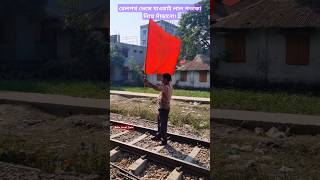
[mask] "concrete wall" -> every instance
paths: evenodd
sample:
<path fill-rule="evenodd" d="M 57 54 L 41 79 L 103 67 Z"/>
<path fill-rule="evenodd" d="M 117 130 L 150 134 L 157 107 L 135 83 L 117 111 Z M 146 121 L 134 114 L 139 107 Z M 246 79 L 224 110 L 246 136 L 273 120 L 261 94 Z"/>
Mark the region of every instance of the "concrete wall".
<path fill-rule="evenodd" d="M 284 37 L 278 34 L 274 33 L 270 34 L 270 45 L 268 50 L 269 58 L 269 68 L 268 79 L 273 82 L 286 82 L 288 81 L 298 83 L 308 83 L 312 84 L 320 82 L 320 53 L 319 49 L 320 45 L 320 31 L 311 34 L 310 39 L 310 57 L 308 65 L 288 65 L 285 63 L 286 55 L 286 42 Z"/>
<path fill-rule="evenodd" d="M 246 39 L 246 62 L 244 63 L 231 63 L 223 61 L 219 61 L 219 67 L 216 73 L 222 76 L 230 78 L 236 78 L 240 77 L 247 78 L 253 78 L 251 77 L 260 78 L 258 69 L 257 71 L 258 63 L 257 59 L 261 58 L 262 54 L 259 51 L 259 44 L 262 38 L 260 36 L 261 32 L 254 32 L 252 33 L 247 34 Z M 225 41 L 224 34 L 220 33 L 222 34 L 216 34 L 214 52 L 214 58 L 218 57 L 220 54 L 225 52 Z M 256 40 L 259 39 L 260 38 L 260 40 Z"/>
<path fill-rule="evenodd" d="M 128 57 L 125 57 L 125 59 L 124 66 L 128 67 L 128 62 L 132 57 L 136 62 L 136 63 L 140 65 L 144 64 L 146 53 L 146 47 L 134 45 L 133 44 L 119 43 L 114 43 L 110 44 L 113 46 L 114 45 L 124 48 L 127 48 L 128 50 Z"/>
<path fill-rule="evenodd" d="M 128 55 L 128 59 L 127 57 L 124 63 L 125 67 L 126 66 L 130 65 L 128 63 L 131 57 L 132 58 L 136 61 L 136 63 L 140 65 L 144 64 L 145 60 L 146 52 L 146 48 L 141 46 L 131 45 L 127 45 L 128 49 L 129 47 Z"/>
<path fill-rule="evenodd" d="M 247 33 L 246 40 L 246 63 L 232 63 L 220 61 L 218 69 L 216 72 L 220 77 L 233 78 L 239 78 L 259 80 L 267 80 L 270 82 L 310 83 L 320 83 L 320 51 L 316 48 L 320 46 L 320 31 L 313 32 L 310 37 L 310 60 L 308 65 L 286 65 L 286 39 L 279 31 L 272 31 L 256 30 Z M 220 53 L 225 52 L 225 44 L 224 33 L 216 33 L 215 37 L 214 58 L 218 57 Z"/>
<path fill-rule="evenodd" d="M 144 63 L 145 62 L 146 48 L 142 46 L 139 46 L 130 44 L 115 42 L 117 43 L 111 43 L 111 46 L 115 46 L 115 45 L 119 47 L 126 48 L 128 49 L 128 57 L 125 57 L 125 60 L 123 65 L 124 67 L 120 69 L 119 69 L 116 67 L 111 67 L 110 72 L 112 82 L 113 81 L 117 81 L 128 80 L 130 74 L 129 72 L 128 77 L 123 77 L 123 68 L 128 67 L 129 67 L 129 61 L 132 57 L 138 65 L 142 66 Z"/>

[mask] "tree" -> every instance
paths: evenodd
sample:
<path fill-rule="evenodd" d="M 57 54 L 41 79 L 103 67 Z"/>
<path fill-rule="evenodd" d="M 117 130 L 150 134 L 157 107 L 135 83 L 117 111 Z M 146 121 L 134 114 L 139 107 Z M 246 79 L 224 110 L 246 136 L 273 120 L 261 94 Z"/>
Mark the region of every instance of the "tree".
<path fill-rule="evenodd" d="M 124 63 L 125 59 L 125 57 L 121 54 L 120 49 L 116 46 L 112 46 L 114 47 L 111 47 L 110 51 L 110 55 L 111 67 L 122 67 Z"/>
<path fill-rule="evenodd" d="M 106 77 L 106 73 L 108 69 L 107 50 L 108 52 L 107 40 L 104 33 L 96 29 L 97 28 L 93 25 L 94 17 L 94 12 L 82 12 L 77 4 L 79 4 L 79 0 L 60 0 L 59 3 L 65 13 L 62 19 L 62 27 L 64 31 L 70 35 L 71 50 L 71 54 L 72 58 L 68 59 L 66 63 L 73 66 L 68 66 L 68 70 L 70 79 L 100 80 L 106 81 L 110 77 Z"/>
<path fill-rule="evenodd" d="M 182 41 L 182 47 L 180 55 L 180 58 L 192 59 L 198 54 L 209 54 L 210 44 L 210 29 L 209 25 L 210 5 L 210 0 L 203 0 L 197 3 L 198 5 L 202 5 L 202 12 L 188 12 L 182 15 L 180 22 L 179 20 L 178 35 Z"/>
<path fill-rule="evenodd" d="M 131 71 L 132 76 L 132 80 L 139 84 L 142 83 L 143 76 L 143 72 L 140 67 L 136 62 L 134 58 L 132 56 L 128 61 L 129 70 Z"/>

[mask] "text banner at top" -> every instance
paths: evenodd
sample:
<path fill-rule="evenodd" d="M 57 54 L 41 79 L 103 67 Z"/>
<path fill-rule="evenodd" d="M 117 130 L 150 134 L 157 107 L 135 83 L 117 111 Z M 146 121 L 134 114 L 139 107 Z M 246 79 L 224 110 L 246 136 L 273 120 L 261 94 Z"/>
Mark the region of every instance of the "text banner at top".
<path fill-rule="evenodd" d="M 202 7 L 201 5 L 193 4 L 118 4 L 118 12 L 126 13 L 127 12 L 141 12 L 142 14 L 143 19 L 163 19 L 168 20 L 172 19 L 173 20 L 177 20 L 178 18 L 178 13 L 191 12 L 200 12 L 202 11 Z"/>

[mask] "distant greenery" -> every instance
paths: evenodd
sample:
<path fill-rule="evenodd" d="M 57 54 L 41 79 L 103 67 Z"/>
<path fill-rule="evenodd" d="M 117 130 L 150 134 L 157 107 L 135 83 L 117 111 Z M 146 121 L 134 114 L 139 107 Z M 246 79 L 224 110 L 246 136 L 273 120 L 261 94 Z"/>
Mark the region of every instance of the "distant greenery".
<path fill-rule="evenodd" d="M 80 82 L 72 81 L 0 81 L 0 90 L 13 91 L 27 92 L 31 92 L 49 94 L 56 94 L 72 96 L 78 97 L 93 98 L 102 98 L 104 99 L 109 98 L 108 91 L 108 86 L 105 82 L 100 82 L 78 81 Z"/>
<path fill-rule="evenodd" d="M 178 35 L 182 41 L 182 46 L 180 58 L 184 58 L 184 56 L 187 60 L 191 60 L 198 54 L 208 54 L 210 47 L 210 29 L 209 25 L 210 5 L 210 0 L 202 0 L 196 4 L 202 5 L 202 12 L 190 12 L 183 14 L 181 19 L 179 22 Z"/>
<path fill-rule="evenodd" d="M 219 88 L 212 91 L 212 97 L 211 102 L 214 108 L 221 109 L 247 110 L 252 111 L 273 112 L 305 114 L 320 115 L 320 96 L 310 94 L 306 93 L 302 94 L 296 93 L 290 93 L 283 91 L 258 91 L 250 90 L 228 89 Z"/>
<path fill-rule="evenodd" d="M 111 67 L 119 67 L 119 68 L 123 66 L 125 59 L 126 58 L 122 55 L 121 50 L 118 46 L 112 46 L 110 49 L 110 61 Z"/>
<path fill-rule="evenodd" d="M 274 112 L 319 115 L 320 115 L 320 96 L 309 93 L 291 93 L 283 91 L 266 91 L 231 89 L 215 88 L 217 89 L 212 90 L 211 99 L 211 103 L 215 109 L 221 109 L 247 110 L 251 111 Z M 58 94 L 78 97 L 97 98 L 101 98 L 105 99 L 109 98 L 108 84 L 98 81 L 94 82 L 86 81 L 0 81 L 0 90 L 12 91 L 31 92 L 51 94 Z M 173 95 L 179 96 L 202 97 L 210 98 L 210 91 L 194 90 L 174 89 Z M 158 94 L 158 92 L 150 88 L 144 87 L 136 87 L 125 86 L 121 87 L 111 87 L 110 90 L 117 90 L 126 91 Z"/>
<path fill-rule="evenodd" d="M 140 67 L 137 63 L 135 59 L 133 58 L 134 57 L 130 58 L 128 62 L 130 71 L 131 71 L 132 80 L 134 81 L 136 85 L 141 85 L 143 84 L 141 80 L 143 79 L 143 72 Z"/>
<path fill-rule="evenodd" d="M 91 81 L 0 81 L 0 90 L 8 91 L 31 92 L 49 94 L 58 94 L 78 97 L 97 98 L 109 98 L 109 87 L 106 83 L 98 81 L 95 82 Z M 204 97 L 210 97 L 210 91 L 191 90 L 175 89 L 174 91 L 174 95 L 179 96 Z M 145 87 L 133 87 L 125 86 L 123 87 L 111 87 L 112 90 L 118 90 L 135 92 L 152 93 L 158 94 L 158 92 L 150 88 Z"/>
<path fill-rule="evenodd" d="M 201 90 L 190 90 L 178 89 L 174 89 L 173 94 L 173 95 L 178 96 L 182 96 L 197 97 L 201 97 L 210 98 L 210 93 L 209 91 Z M 126 86 L 122 86 L 120 87 L 111 87 L 111 90 L 113 90 L 128 91 L 132 92 L 149 93 L 158 94 L 159 92 L 151 88 L 145 87 L 134 87 Z"/>

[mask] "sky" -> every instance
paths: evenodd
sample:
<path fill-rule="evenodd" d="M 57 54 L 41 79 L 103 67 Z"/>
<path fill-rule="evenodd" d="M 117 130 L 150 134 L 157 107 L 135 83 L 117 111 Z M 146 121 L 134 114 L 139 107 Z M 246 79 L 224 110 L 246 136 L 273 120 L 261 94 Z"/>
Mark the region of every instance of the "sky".
<path fill-rule="evenodd" d="M 201 0 L 111 0 L 110 3 L 110 33 L 111 35 L 120 34 L 120 41 L 132 44 L 140 44 L 140 26 L 146 24 L 148 24 L 148 20 L 144 20 L 142 19 L 142 15 L 140 12 L 134 13 L 122 13 L 118 12 L 117 7 L 118 4 L 194 4 L 200 1 Z M 179 21 L 169 21 L 172 23 L 177 25 Z"/>

